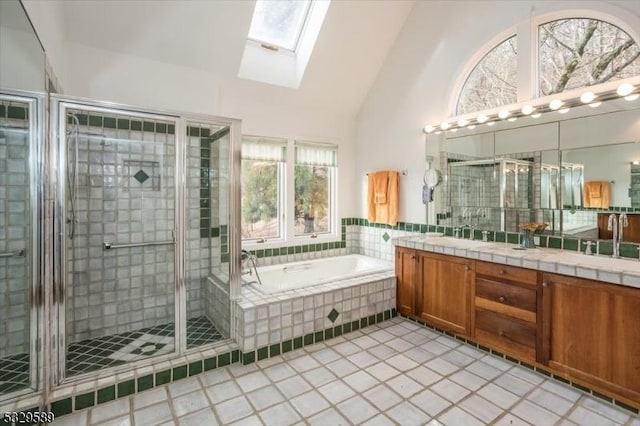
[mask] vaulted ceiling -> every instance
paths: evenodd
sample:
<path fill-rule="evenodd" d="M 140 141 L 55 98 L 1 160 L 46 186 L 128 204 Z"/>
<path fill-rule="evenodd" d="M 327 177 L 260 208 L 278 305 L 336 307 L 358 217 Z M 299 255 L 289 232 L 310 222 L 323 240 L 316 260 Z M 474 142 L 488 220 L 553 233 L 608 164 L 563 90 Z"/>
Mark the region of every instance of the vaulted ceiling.
<path fill-rule="evenodd" d="M 100 1 L 60 1 L 66 40 L 112 51 L 208 71 L 230 84 L 243 85 L 260 89 L 261 83 L 245 83 L 237 77 L 255 3 L 251 1 L 223 0 L 193 1 Z M 356 116 L 385 59 L 414 4 L 414 0 L 333 0 L 330 7 L 303 80 L 299 89 L 265 89 L 269 91 L 279 90 L 289 98 L 304 98 L 306 102 L 323 106 L 330 105 L 339 99 L 337 107 L 347 114 Z M 28 7 L 37 7 L 37 2 L 33 2 Z"/>

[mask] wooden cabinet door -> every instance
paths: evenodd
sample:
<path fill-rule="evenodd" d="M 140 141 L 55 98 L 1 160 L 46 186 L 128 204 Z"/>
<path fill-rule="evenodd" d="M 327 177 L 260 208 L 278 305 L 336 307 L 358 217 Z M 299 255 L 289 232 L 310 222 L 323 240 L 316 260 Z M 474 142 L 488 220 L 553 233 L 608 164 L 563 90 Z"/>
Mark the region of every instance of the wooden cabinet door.
<path fill-rule="evenodd" d="M 611 326 L 610 319 L 611 315 L 612 299 L 609 293 L 598 285 L 588 285 L 580 279 L 556 275 L 545 274 L 543 279 L 546 286 L 544 291 L 549 291 L 550 295 L 549 311 L 544 314 L 550 323 L 549 365 L 594 375 L 607 380 L 611 379 L 611 365 L 609 359 L 611 338 L 610 334 Z"/>
<path fill-rule="evenodd" d="M 435 254 L 418 253 L 418 281 L 422 284 L 416 293 L 416 301 L 417 315 L 426 322 L 461 335 L 470 336 L 470 316 L 472 282 L 473 278 L 472 260 Z"/>
<path fill-rule="evenodd" d="M 397 287 L 396 302 L 398 312 L 408 316 L 413 316 L 415 313 L 415 294 L 416 272 L 416 254 L 415 250 L 399 247 L 396 250 L 396 257 L 395 266 Z"/>
<path fill-rule="evenodd" d="M 611 390 L 636 403 L 640 403 L 640 314 L 640 295 L 637 290 L 600 282 L 566 276 L 551 274 L 543 274 L 543 289 L 545 304 L 544 320 L 547 324 L 543 327 L 547 333 L 549 365 L 555 369 L 562 372 L 570 379 L 577 379 L 590 383 L 597 389 Z"/>

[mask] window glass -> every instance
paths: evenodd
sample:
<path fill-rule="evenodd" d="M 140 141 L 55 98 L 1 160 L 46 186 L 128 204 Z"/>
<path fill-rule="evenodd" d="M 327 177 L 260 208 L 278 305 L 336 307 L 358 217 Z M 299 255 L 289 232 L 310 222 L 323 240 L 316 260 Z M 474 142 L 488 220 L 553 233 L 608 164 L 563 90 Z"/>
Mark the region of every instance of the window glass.
<path fill-rule="evenodd" d="M 282 216 L 284 195 L 284 163 L 286 159 L 286 140 L 270 138 L 243 136 L 242 149 L 241 182 L 242 228 L 242 238 L 246 240 L 282 238 L 283 234 L 283 220 Z"/>
<path fill-rule="evenodd" d="M 640 74 L 640 48 L 626 32 L 607 22 L 591 19 L 572 19 L 555 20 L 539 26 L 539 90 L 541 96 L 562 92 L 571 89 L 599 84 L 611 80 L 627 78 Z"/>
<path fill-rule="evenodd" d="M 337 167 L 337 146 L 296 141 L 295 154 L 295 235 L 301 235 L 319 233 L 331 233 L 333 225 L 332 220 L 334 216 L 335 204 L 334 184 Z"/>
<path fill-rule="evenodd" d="M 311 1 L 299 0 L 257 0 L 249 33 L 249 38 L 258 41 L 262 42 L 289 50 L 295 51 L 307 17 Z"/>
<path fill-rule="evenodd" d="M 456 115 L 463 115 L 469 113 L 493 108 L 517 102 L 517 37 L 513 36 L 495 47 L 480 60 L 468 77 L 460 93 L 456 110 Z"/>

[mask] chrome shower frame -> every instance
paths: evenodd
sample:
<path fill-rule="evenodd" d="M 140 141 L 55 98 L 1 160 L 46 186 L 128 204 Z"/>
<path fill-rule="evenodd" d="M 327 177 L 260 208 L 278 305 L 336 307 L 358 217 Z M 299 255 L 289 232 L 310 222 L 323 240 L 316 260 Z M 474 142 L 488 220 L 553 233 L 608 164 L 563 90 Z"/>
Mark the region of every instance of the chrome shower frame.
<path fill-rule="evenodd" d="M 42 406 L 44 401 L 44 391 L 47 385 L 46 376 L 43 368 L 46 357 L 44 352 L 47 351 L 45 321 L 47 314 L 46 305 L 47 295 L 50 290 L 45 277 L 46 265 L 45 223 L 46 219 L 45 210 L 45 179 L 46 175 L 45 162 L 46 145 L 45 132 L 45 93 L 16 90 L 0 89 L 0 97 L 5 100 L 20 102 L 29 105 L 28 132 L 29 156 L 28 160 L 29 172 L 29 199 L 30 207 L 31 233 L 28 238 L 32 247 L 26 247 L 26 261 L 30 261 L 31 279 L 29 293 L 30 297 L 29 308 L 29 387 L 24 389 L 0 396 L 0 403 L 3 407 L 5 402 L 26 399 L 34 396 L 31 406 Z"/>
<path fill-rule="evenodd" d="M 230 140 L 229 159 L 231 176 L 229 180 L 229 209 L 230 291 L 230 305 L 231 339 L 237 339 L 235 302 L 240 293 L 240 251 L 241 247 L 240 232 L 240 120 L 207 115 L 188 114 L 183 112 L 142 107 L 60 95 L 51 95 L 50 108 L 50 138 L 53 147 L 51 157 L 51 178 L 55 183 L 54 227 L 55 231 L 53 273 L 52 321 L 52 358 L 51 379 L 53 387 L 65 386 L 110 373 L 116 374 L 145 366 L 149 366 L 216 345 L 215 343 L 187 350 L 186 327 L 187 311 L 185 251 L 186 247 L 186 211 L 187 139 L 186 132 L 187 122 L 194 121 L 230 126 Z M 175 308 L 175 345 L 174 352 L 102 370 L 77 375 L 70 378 L 65 377 L 66 327 L 65 309 L 66 279 L 65 241 L 66 237 L 66 171 L 65 122 L 68 109 L 79 109 L 110 114 L 126 114 L 133 117 L 165 120 L 175 124 L 175 254 L 174 298 Z"/>

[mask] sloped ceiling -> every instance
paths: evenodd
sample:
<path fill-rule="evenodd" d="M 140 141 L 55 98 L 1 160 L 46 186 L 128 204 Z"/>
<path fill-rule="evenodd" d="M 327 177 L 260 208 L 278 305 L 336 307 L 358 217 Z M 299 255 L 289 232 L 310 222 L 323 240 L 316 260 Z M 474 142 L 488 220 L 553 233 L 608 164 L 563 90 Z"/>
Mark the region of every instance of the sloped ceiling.
<path fill-rule="evenodd" d="M 301 86 L 297 91 L 238 79 L 237 75 L 255 3 L 251 1 L 140 1 L 136 0 L 122 1 L 61 1 L 67 40 L 103 49 L 208 71 L 241 90 L 258 90 L 257 96 L 283 96 L 292 101 L 323 108 L 332 107 L 352 116 L 357 114 L 385 59 L 414 4 L 414 0 L 334 0 L 330 7 Z"/>

